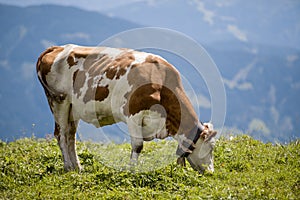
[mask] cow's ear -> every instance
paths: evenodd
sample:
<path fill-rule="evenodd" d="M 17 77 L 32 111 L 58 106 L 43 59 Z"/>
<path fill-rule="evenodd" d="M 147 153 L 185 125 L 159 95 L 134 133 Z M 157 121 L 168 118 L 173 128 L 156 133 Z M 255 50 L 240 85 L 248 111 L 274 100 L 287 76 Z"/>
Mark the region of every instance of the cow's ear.
<path fill-rule="evenodd" d="M 213 130 L 213 124 L 210 122 L 205 122 L 207 123 L 203 123 L 203 125 L 206 129 Z"/>

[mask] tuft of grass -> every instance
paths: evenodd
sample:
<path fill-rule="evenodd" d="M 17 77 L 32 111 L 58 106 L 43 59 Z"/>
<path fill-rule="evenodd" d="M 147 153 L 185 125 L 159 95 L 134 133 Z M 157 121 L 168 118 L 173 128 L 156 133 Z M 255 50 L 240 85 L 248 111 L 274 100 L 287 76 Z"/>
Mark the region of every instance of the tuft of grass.
<path fill-rule="evenodd" d="M 147 142 L 141 155 L 139 166 L 128 167 L 130 144 L 112 144 L 106 145 L 78 142 L 77 149 L 81 163 L 84 168 L 84 172 L 64 172 L 62 158 L 59 148 L 55 140 L 33 139 L 24 138 L 8 144 L 0 141 L 0 198 L 5 199 L 140 199 L 223 199 L 227 198 L 240 199 L 297 199 L 300 195 L 300 141 L 296 140 L 285 145 L 268 143 L 266 144 L 245 135 L 240 135 L 231 140 L 224 138 L 218 139 L 214 153 L 215 159 L 215 173 L 200 175 L 189 166 L 184 168 L 177 166 L 175 157 L 176 141 Z"/>

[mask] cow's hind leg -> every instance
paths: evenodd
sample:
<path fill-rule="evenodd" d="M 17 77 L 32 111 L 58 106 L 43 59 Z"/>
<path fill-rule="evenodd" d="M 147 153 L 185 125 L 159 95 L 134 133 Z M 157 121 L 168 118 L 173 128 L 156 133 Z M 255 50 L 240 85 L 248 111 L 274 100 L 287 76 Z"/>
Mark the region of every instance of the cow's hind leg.
<path fill-rule="evenodd" d="M 70 103 L 65 100 L 65 101 L 57 103 L 55 101 L 52 105 L 52 109 L 55 119 L 55 132 L 54 134 L 57 139 L 60 148 L 63 156 L 64 164 L 64 168 L 66 171 L 78 169 L 80 170 L 81 169 L 79 161 L 77 156 L 76 149 L 76 128 L 77 130 L 78 121 L 74 121 L 72 115 L 72 107 Z"/>

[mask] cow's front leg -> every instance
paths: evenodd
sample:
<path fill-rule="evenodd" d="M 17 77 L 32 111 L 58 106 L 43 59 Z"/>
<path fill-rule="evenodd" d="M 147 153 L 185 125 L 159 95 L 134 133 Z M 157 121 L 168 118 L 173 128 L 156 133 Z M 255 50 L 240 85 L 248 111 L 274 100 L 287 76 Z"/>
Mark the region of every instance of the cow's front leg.
<path fill-rule="evenodd" d="M 143 148 L 143 139 L 141 138 L 131 137 L 131 146 L 132 148 L 130 160 L 132 164 L 137 164 L 139 155 Z"/>
<path fill-rule="evenodd" d="M 130 158 L 131 164 L 137 164 L 139 155 L 143 148 L 143 144 L 142 127 L 142 119 L 139 115 L 135 115 L 130 117 L 127 122 L 128 128 L 131 138 L 131 148 L 132 146 L 131 156 Z"/>
<path fill-rule="evenodd" d="M 185 167 L 186 166 L 185 157 L 178 157 L 177 162 L 177 164 L 183 167 Z"/>

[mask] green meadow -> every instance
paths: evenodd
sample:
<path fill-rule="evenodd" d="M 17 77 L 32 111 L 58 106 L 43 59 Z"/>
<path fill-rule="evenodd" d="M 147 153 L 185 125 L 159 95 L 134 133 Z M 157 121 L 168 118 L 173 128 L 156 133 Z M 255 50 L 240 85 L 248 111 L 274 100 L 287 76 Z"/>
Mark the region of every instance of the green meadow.
<path fill-rule="evenodd" d="M 192 169 L 188 163 L 186 167 L 181 167 L 176 164 L 176 142 L 172 140 L 146 142 L 137 166 L 129 166 L 130 144 L 96 144 L 88 142 L 77 142 L 77 151 L 84 170 L 80 172 L 64 172 L 61 153 L 55 139 L 44 139 L 28 138 L 20 139 L 10 143 L 0 142 L 0 199 L 300 199 L 300 140 L 295 140 L 285 145 L 280 144 L 264 143 L 245 135 L 239 135 L 230 140 L 226 138 L 219 138 L 214 151 L 215 163 L 215 172 L 200 174 Z"/>

